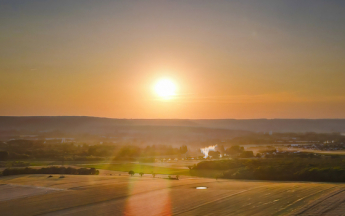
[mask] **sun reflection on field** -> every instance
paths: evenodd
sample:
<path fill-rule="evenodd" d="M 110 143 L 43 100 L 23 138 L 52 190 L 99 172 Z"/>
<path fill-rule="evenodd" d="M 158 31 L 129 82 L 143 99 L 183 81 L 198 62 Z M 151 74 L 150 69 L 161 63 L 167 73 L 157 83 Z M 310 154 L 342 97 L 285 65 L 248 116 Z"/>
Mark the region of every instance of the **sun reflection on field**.
<path fill-rule="evenodd" d="M 157 186 L 155 179 L 144 179 L 140 177 L 132 177 L 128 185 L 129 189 L 129 195 L 136 194 L 138 195 L 134 196 L 129 196 L 126 201 L 124 215 L 144 215 L 142 214 L 149 215 L 172 215 L 171 208 L 170 185 L 171 185 L 170 181 L 159 181 L 159 184 L 162 184 L 162 190 L 155 190 L 154 192 L 150 191 L 150 187 Z M 149 190 L 151 194 L 151 199 L 147 199 L 144 192 Z M 154 200 L 154 202 L 151 201 Z"/>

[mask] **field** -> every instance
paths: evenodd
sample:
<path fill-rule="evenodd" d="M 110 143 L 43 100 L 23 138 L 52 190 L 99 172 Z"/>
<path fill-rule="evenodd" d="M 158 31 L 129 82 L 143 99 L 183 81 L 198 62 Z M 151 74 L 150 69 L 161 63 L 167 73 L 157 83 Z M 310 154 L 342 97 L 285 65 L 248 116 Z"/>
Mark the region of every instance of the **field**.
<path fill-rule="evenodd" d="M 296 215 L 337 215 L 345 209 L 342 205 L 345 200 L 345 184 L 286 182 L 252 181 L 220 180 L 182 176 L 180 180 L 172 180 L 164 179 L 163 176 L 154 178 L 150 175 L 130 177 L 123 172 L 120 177 L 117 172 L 113 172 L 111 177 L 109 173 L 98 176 L 78 176 L 66 175 L 64 179 L 55 174 L 51 179 L 46 175 L 29 175 L 0 177 L 0 203 L 1 215 L 130 215 L 285 215 L 289 214 Z M 209 188 L 204 190 L 196 190 L 199 185 Z"/>
<path fill-rule="evenodd" d="M 116 171 L 127 172 L 131 170 L 137 173 L 144 172 L 147 176 L 153 173 L 157 174 L 170 175 L 179 175 L 194 176 L 211 178 L 215 178 L 220 175 L 224 171 L 214 170 L 189 170 L 187 166 L 191 166 L 200 161 L 171 161 L 173 162 L 157 163 L 114 163 L 108 164 L 110 163 L 102 164 L 79 164 L 78 166 L 89 168 L 93 168 L 100 169 L 102 173 L 106 170 Z"/>
<path fill-rule="evenodd" d="M 124 163 L 126 164 L 109 164 L 89 165 L 84 165 L 84 167 L 109 170 L 116 171 L 120 171 L 127 172 L 131 170 L 132 170 L 136 173 L 138 173 L 142 172 L 148 174 L 154 173 L 157 174 L 161 174 L 182 175 L 188 175 L 190 170 L 186 169 L 179 169 L 173 168 L 163 167 L 148 165 L 129 163 Z"/>
<path fill-rule="evenodd" d="M 178 161 L 150 163 L 126 162 L 111 162 L 107 161 L 97 162 L 84 161 L 80 162 L 76 161 L 65 161 L 63 166 L 67 166 L 77 168 L 85 167 L 86 168 L 94 168 L 99 169 L 101 173 L 105 174 L 106 173 L 111 174 L 111 171 L 119 171 L 118 175 L 123 172 L 127 173 L 131 170 L 138 174 L 142 172 L 146 175 L 152 176 L 151 173 L 166 175 L 180 175 L 193 176 L 213 178 L 220 175 L 223 171 L 211 170 L 193 170 L 191 171 L 187 168 L 201 161 L 195 160 L 191 161 L 185 160 L 187 161 Z M 25 161 L 30 163 L 30 168 L 40 168 L 50 166 L 61 166 L 61 162 L 57 161 Z M 7 167 L 1 167 L 0 171 L 4 170 Z"/>

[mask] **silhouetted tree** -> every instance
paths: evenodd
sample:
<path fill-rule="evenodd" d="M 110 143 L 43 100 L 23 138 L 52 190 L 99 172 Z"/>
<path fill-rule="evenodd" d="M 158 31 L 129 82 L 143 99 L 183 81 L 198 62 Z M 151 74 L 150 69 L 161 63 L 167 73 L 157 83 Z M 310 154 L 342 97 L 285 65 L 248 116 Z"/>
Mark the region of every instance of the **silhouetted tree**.
<path fill-rule="evenodd" d="M 132 171 L 130 171 L 127 173 L 132 176 L 136 173 L 135 172 L 131 170 Z"/>
<path fill-rule="evenodd" d="M 241 153 L 244 151 L 244 148 L 240 146 L 236 145 L 233 145 L 235 146 L 231 146 L 230 148 L 227 148 L 225 152 L 228 154 L 232 155 L 236 154 Z"/>
<path fill-rule="evenodd" d="M 209 154 L 209 156 L 212 156 L 212 158 L 219 158 L 220 156 L 220 152 L 218 151 L 210 151 Z"/>
<path fill-rule="evenodd" d="M 249 158 L 254 157 L 253 151 L 243 151 L 240 156 L 240 157 L 245 158 Z"/>

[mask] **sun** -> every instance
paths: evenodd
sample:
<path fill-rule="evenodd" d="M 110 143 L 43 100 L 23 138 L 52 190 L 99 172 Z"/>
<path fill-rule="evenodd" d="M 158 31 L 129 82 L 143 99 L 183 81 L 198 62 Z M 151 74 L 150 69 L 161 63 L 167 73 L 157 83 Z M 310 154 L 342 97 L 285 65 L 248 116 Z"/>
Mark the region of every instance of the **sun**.
<path fill-rule="evenodd" d="M 154 90 L 157 95 L 163 99 L 169 99 L 175 95 L 176 95 L 176 86 L 174 82 L 172 80 L 168 79 L 160 79 L 155 85 Z"/>

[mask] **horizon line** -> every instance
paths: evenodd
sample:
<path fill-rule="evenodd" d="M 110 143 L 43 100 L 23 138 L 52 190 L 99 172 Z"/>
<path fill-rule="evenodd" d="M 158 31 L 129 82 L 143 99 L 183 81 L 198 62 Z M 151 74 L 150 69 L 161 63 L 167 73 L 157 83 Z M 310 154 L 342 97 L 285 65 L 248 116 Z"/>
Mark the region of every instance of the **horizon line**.
<path fill-rule="evenodd" d="M 345 118 L 129 118 L 109 117 L 95 116 L 91 116 L 79 115 L 81 116 L 75 115 L 21 115 L 9 115 L 1 116 L 0 114 L 0 118 L 7 117 L 19 118 L 22 117 L 22 118 L 29 117 L 76 117 L 97 118 L 111 119 L 126 120 L 345 120 Z"/>

